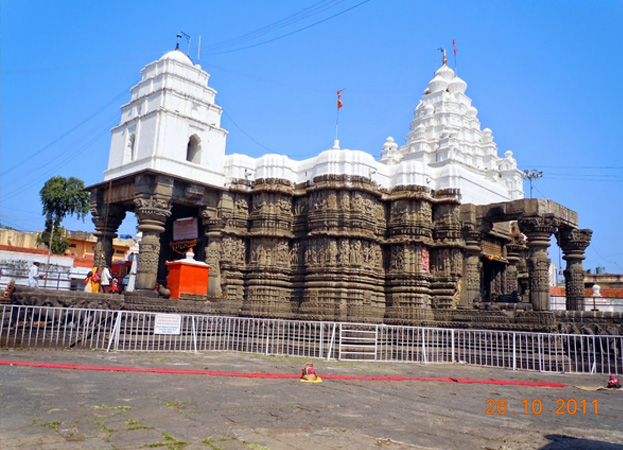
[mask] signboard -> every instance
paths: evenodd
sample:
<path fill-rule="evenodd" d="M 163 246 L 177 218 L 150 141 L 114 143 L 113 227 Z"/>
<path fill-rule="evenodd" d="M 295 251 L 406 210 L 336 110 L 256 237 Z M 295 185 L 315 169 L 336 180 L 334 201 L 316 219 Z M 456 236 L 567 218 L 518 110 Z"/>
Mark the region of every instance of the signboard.
<path fill-rule="evenodd" d="M 197 218 L 185 218 L 173 221 L 173 241 L 179 241 L 195 239 L 198 237 L 198 225 Z"/>
<path fill-rule="evenodd" d="M 181 332 L 181 315 L 177 314 L 156 314 L 155 320 L 154 331 L 155 335 L 179 335 Z"/>

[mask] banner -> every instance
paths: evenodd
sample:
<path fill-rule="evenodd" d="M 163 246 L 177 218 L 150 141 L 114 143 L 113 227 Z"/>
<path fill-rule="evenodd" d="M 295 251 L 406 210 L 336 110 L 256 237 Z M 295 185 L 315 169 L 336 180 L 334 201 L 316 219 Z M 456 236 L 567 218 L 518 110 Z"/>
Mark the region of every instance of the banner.
<path fill-rule="evenodd" d="M 178 241 L 196 239 L 198 236 L 198 225 L 197 218 L 186 218 L 184 219 L 178 219 L 173 222 L 173 241 Z"/>

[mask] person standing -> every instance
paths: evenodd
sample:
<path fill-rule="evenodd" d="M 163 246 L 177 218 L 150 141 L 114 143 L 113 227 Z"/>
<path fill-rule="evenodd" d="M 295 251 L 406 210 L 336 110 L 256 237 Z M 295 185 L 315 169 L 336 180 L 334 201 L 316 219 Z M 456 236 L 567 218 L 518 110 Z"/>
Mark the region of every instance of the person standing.
<path fill-rule="evenodd" d="M 99 293 L 100 287 L 100 276 L 98 272 L 100 270 L 96 267 L 94 267 L 92 271 L 91 284 L 93 293 Z"/>
<path fill-rule="evenodd" d="M 84 283 L 85 289 L 84 287 L 84 292 L 88 292 L 91 293 L 93 292 L 92 287 L 92 280 L 93 272 L 91 271 L 89 271 L 85 279 L 84 278 Z"/>
<path fill-rule="evenodd" d="M 38 282 L 39 274 L 39 267 L 40 263 L 36 261 L 35 261 L 28 271 L 28 279 L 27 283 L 29 287 L 38 288 L 39 286 Z"/>
<path fill-rule="evenodd" d="M 111 273 L 108 267 L 104 266 L 102 269 L 100 279 L 101 277 L 101 286 L 103 293 L 109 293 L 110 289 L 111 280 L 112 278 Z"/>

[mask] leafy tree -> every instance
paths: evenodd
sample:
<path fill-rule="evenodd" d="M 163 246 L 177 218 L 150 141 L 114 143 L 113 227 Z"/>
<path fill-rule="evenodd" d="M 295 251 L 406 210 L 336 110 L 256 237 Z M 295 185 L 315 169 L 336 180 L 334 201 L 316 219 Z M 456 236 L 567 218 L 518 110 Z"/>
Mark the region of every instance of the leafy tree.
<path fill-rule="evenodd" d="M 60 226 L 62 221 L 66 216 L 74 215 L 83 221 L 89 211 L 89 195 L 84 189 L 84 181 L 73 177 L 67 179 L 61 176 L 57 176 L 49 179 L 44 185 L 40 192 L 40 196 L 43 207 L 43 214 L 46 219 L 46 229 L 39 239 L 39 241 L 45 244 L 56 254 L 63 254 L 69 243 L 64 236 L 64 231 Z M 52 235 L 52 243 L 49 242 Z"/>

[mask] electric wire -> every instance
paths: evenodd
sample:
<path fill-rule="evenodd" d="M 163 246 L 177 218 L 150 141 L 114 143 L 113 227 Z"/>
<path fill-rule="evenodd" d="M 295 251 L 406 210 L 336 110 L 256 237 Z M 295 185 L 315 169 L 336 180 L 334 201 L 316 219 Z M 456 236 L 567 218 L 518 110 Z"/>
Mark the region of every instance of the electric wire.
<path fill-rule="evenodd" d="M 127 94 L 129 90 L 135 83 L 131 83 L 133 84 L 123 89 L 124 90 L 84 119 L 64 133 L 40 149 L 28 155 L 19 162 L 8 169 L 0 173 L 0 176 L 5 176 L 28 161 L 39 155 L 78 129 L 83 125 L 88 122 L 113 104 L 114 104 L 122 97 Z"/>
<path fill-rule="evenodd" d="M 201 53 L 207 55 L 214 54 L 229 53 L 231 51 L 216 52 L 211 53 L 206 51 L 208 49 L 222 49 L 242 44 L 274 31 L 291 25 L 319 14 L 337 6 L 347 0 L 324 0 L 302 9 L 291 15 L 277 21 L 255 30 L 233 38 L 205 46 Z M 129 58 L 119 58 L 104 60 L 90 61 L 65 65 L 61 65 L 46 67 L 31 67 L 0 70 L 0 74 L 10 74 L 34 72 L 50 71 L 88 66 L 109 64 L 112 62 L 124 62 L 136 60 L 136 56 Z M 310 28 L 347 12 L 369 1 L 365 1 L 327 18 L 295 31 L 281 36 L 246 47 L 233 50 L 231 52 L 237 51 L 250 48 L 280 39 Z M 155 53 L 139 55 L 141 57 L 155 57 Z"/>
<path fill-rule="evenodd" d="M 295 23 L 321 13 L 338 5 L 347 0 L 325 0 L 320 2 L 316 3 L 293 14 L 270 24 L 242 35 L 226 40 L 212 44 L 207 45 L 203 50 L 225 48 L 241 44 L 277 30 L 291 25 Z"/>
<path fill-rule="evenodd" d="M 26 185 L 20 188 L 14 191 L 10 191 L 7 195 L 3 195 L 3 200 L 6 201 L 11 199 L 31 189 L 47 179 L 64 166 L 69 160 L 73 159 L 91 147 L 96 142 L 104 136 L 110 131 L 110 125 L 101 131 L 94 137 L 83 145 L 68 155 L 63 159 L 60 160 L 56 159 L 52 161 L 57 163 L 43 174 L 34 179 L 30 178 L 23 180 Z"/>
<path fill-rule="evenodd" d="M 228 113 L 223 110 L 223 114 L 232 122 L 237 129 L 253 142 L 259 146 L 267 150 L 272 153 L 278 153 L 261 143 L 255 139 L 241 128 L 238 124 Z"/>
<path fill-rule="evenodd" d="M 206 55 L 211 55 L 231 53 L 249 49 L 255 47 L 273 42 L 293 35 L 311 28 L 321 24 L 330 20 L 334 18 L 342 15 L 372 0 L 365 0 L 338 13 L 291 32 L 257 43 L 243 47 L 238 48 L 230 50 L 215 52 L 206 52 Z"/>

